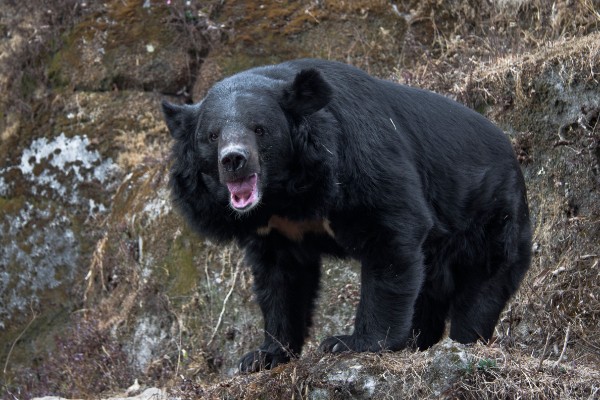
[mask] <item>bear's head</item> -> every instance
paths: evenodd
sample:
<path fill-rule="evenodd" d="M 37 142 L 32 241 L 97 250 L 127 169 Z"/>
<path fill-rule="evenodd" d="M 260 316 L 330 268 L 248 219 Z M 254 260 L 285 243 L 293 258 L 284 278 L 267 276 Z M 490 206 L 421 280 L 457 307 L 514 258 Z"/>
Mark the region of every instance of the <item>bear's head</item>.
<path fill-rule="evenodd" d="M 210 89 L 206 97 L 199 104 L 179 106 L 164 102 L 163 110 L 169 130 L 176 141 L 174 152 L 175 169 L 203 182 L 210 193 L 221 202 L 227 202 L 238 214 L 243 214 L 266 202 L 270 208 L 293 207 L 294 199 L 317 195 L 313 189 L 325 178 L 331 175 L 329 171 L 333 166 L 330 159 L 333 155 L 334 119 L 324 108 L 332 99 L 332 89 L 317 70 L 309 69 L 294 73 L 276 68 L 264 67 L 237 74 L 223 80 Z"/>

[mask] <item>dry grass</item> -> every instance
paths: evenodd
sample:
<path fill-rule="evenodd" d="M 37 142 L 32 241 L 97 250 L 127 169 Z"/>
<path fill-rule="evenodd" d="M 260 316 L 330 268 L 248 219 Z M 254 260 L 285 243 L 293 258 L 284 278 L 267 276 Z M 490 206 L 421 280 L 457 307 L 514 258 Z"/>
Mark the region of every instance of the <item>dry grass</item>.
<path fill-rule="evenodd" d="M 402 82 L 419 86 L 445 93 L 452 93 L 460 98 L 460 92 L 465 89 L 472 74 L 492 70 L 532 52 L 542 49 L 552 49 L 555 43 L 584 36 L 597 31 L 600 26 L 599 10 L 600 2 L 596 0 L 562 0 L 551 2 L 543 0 L 503 1 L 475 2 L 455 1 L 451 4 L 434 0 L 427 0 L 412 3 L 403 10 L 408 23 L 408 27 L 403 43 L 396 79 Z"/>
<path fill-rule="evenodd" d="M 507 350 L 500 346 L 456 346 L 445 342 L 445 351 L 434 348 L 426 352 L 403 351 L 396 353 L 323 356 L 313 352 L 286 366 L 255 374 L 237 376 L 213 385 L 204 385 L 190 381 L 184 381 L 172 391 L 172 395 L 186 397 L 200 396 L 207 399 L 254 399 L 258 398 L 281 399 L 301 399 L 318 398 L 341 399 L 351 398 L 412 399 L 440 398 L 457 399 L 512 399 L 517 398 L 538 399 L 597 398 L 600 394 L 600 371 L 571 363 L 558 365 L 553 362 L 540 363 L 538 359 L 521 353 Z M 461 353 L 455 358 L 451 355 Z M 352 370 L 360 371 L 355 375 Z"/>
<path fill-rule="evenodd" d="M 478 348 L 475 352 L 475 357 L 485 362 L 478 361 L 478 368 L 457 381 L 448 392 L 448 397 L 466 399 L 513 399 L 523 397 L 530 399 L 595 399 L 600 395 L 600 374 L 598 370 L 572 363 L 559 364 L 549 361 L 540 362 L 537 358 L 528 356 L 518 352 L 509 352 L 501 348 L 484 349 Z M 487 360 L 493 360 L 492 367 L 484 367 L 490 364 Z"/>

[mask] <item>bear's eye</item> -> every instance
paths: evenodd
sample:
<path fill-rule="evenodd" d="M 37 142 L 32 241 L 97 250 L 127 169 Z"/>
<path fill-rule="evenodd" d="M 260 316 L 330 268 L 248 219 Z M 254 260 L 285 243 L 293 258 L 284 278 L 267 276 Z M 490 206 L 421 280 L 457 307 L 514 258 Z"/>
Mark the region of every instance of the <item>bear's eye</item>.
<path fill-rule="evenodd" d="M 210 132 L 208 138 L 209 136 L 209 141 L 213 142 L 217 141 L 219 136 L 217 132 Z"/>
<path fill-rule="evenodd" d="M 259 136 L 261 136 L 265 134 L 265 129 L 261 126 L 257 126 L 254 130 L 255 134 Z"/>

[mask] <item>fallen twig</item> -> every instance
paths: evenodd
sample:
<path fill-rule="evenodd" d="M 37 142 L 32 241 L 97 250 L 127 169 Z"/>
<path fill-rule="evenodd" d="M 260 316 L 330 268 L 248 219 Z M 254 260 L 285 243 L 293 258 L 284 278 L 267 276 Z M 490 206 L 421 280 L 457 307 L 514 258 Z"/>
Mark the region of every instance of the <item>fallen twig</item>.
<path fill-rule="evenodd" d="M 570 324 L 569 324 L 566 331 L 565 338 L 563 345 L 563 347 L 561 353 L 559 357 L 554 364 L 553 367 L 557 367 L 561 361 L 564 355 L 566 350 L 570 332 Z"/>
<path fill-rule="evenodd" d="M 16 344 L 32 324 L 37 317 L 37 316 L 31 307 L 32 311 L 32 315 L 33 315 L 31 319 L 25 328 L 24 328 L 13 342 L 7 355 L 3 370 L 3 373 L 6 374 L 7 372 L 7 368 L 13 351 Z"/>
<path fill-rule="evenodd" d="M 219 316 L 217 323 L 213 330 L 211 337 L 207 345 L 209 348 L 216 336 L 216 334 L 222 322 L 223 316 L 225 312 L 227 303 L 235 287 L 240 267 L 241 261 L 239 261 L 236 266 L 232 280 L 232 283 L 229 291 L 224 299 L 222 309 Z"/>

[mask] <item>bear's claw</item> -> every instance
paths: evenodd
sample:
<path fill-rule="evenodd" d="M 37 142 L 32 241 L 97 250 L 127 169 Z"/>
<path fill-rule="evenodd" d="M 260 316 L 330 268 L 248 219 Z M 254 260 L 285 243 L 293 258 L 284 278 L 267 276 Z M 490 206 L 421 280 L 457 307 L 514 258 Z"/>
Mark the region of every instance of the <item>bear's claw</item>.
<path fill-rule="evenodd" d="M 352 336 L 348 335 L 341 335 L 339 336 L 334 336 L 327 338 L 320 343 L 319 349 L 321 352 L 328 353 L 337 353 L 351 351 L 357 351 L 352 346 Z"/>
<path fill-rule="evenodd" d="M 369 336 L 345 335 L 339 335 L 327 338 L 321 342 L 319 349 L 321 352 L 328 353 L 338 353 L 351 351 L 358 352 L 379 352 L 387 350 L 397 350 L 403 347 L 402 342 L 400 341 L 393 340 L 389 337 L 379 340 Z"/>
<path fill-rule="evenodd" d="M 286 363 L 290 360 L 287 355 L 279 353 L 274 353 L 261 350 L 257 350 L 248 353 L 241 358 L 238 368 L 239 368 L 239 372 L 246 373 L 256 372 L 267 369 L 271 369 L 282 363 Z"/>

